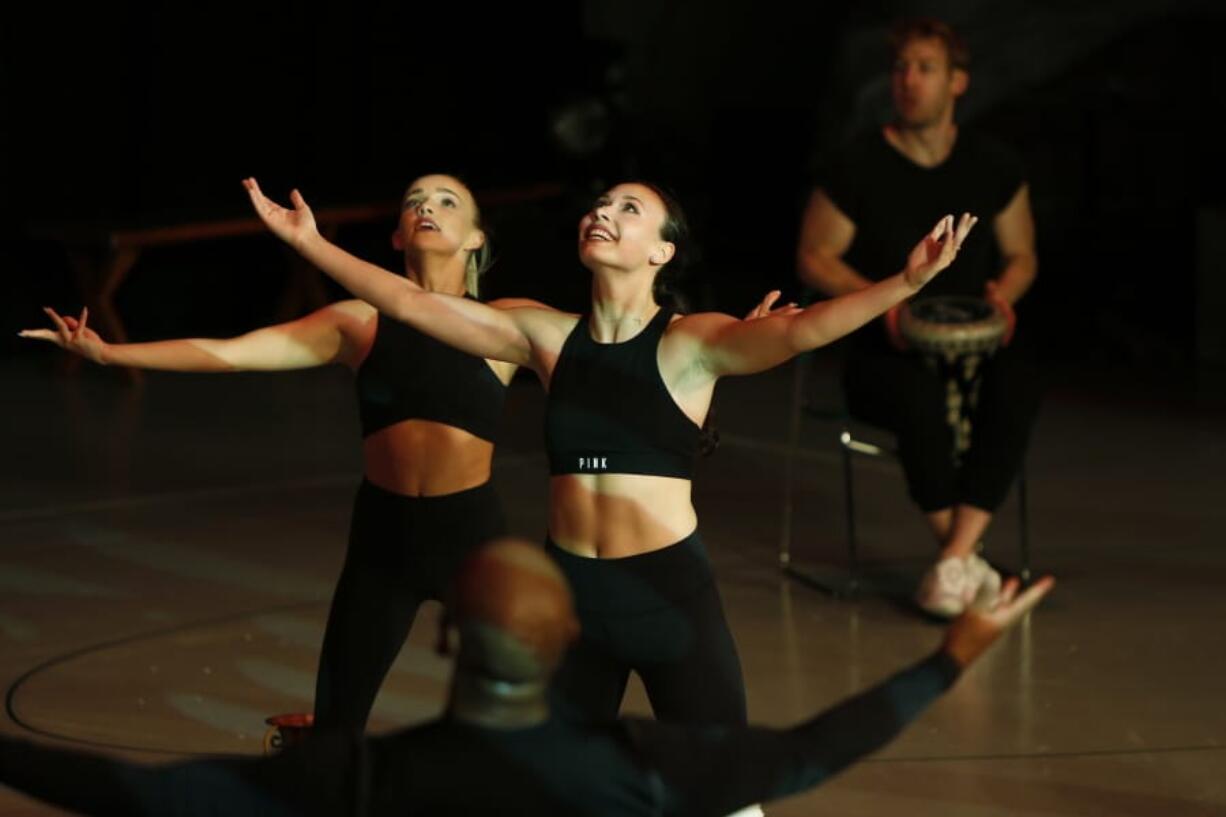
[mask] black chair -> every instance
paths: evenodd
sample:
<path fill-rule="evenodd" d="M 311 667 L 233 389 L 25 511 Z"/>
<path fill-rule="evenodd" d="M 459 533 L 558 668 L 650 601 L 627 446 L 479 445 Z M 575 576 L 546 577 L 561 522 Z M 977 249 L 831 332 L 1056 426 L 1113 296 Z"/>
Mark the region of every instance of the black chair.
<path fill-rule="evenodd" d="M 860 562 L 854 487 L 853 455 L 898 460 L 891 432 L 851 418 L 843 407 L 822 407 L 806 399 L 806 386 L 812 362 L 804 358 L 794 360 L 793 386 L 789 423 L 789 454 L 785 462 L 785 478 L 779 558 L 782 571 L 787 575 L 811 587 L 839 597 L 850 597 L 859 593 L 866 584 Z M 840 452 L 844 487 L 847 566 L 844 571 L 822 571 L 814 567 L 799 564 L 793 559 L 792 544 L 794 523 L 795 453 L 799 443 L 802 420 L 805 416 L 824 420 L 838 428 L 837 439 Z M 1024 462 L 1017 479 L 1020 568 L 1017 573 L 1023 584 L 1028 584 L 1031 576 L 1028 518 L 1028 499 L 1026 473 Z"/>

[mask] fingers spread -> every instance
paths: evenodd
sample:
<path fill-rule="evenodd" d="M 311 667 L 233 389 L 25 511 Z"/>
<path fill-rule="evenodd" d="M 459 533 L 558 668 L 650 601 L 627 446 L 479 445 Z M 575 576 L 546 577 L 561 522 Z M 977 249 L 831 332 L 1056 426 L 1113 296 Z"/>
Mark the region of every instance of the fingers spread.
<path fill-rule="evenodd" d="M 254 178 L 249 178 L 244 181 L 244 185 L 248 193 L 250 199 L 257 212 L 264 214 L 268 210 L 271 203 L 263 194 Z"/>
<path fill-rule="evenodd" d="M 49 307 L 44 307 L 44 311 L 52 320 L 62 339 L 66 342 L 70 335 L 69 330 L 64 321 L 54 310 Z"/>
<path fill-rule="evenodd" d="M 956 244 L 960 247 L 962 243 L 978 220 L 977 218 L 968 213 L 963 213 L 958 225 L 956 232 Z"/>

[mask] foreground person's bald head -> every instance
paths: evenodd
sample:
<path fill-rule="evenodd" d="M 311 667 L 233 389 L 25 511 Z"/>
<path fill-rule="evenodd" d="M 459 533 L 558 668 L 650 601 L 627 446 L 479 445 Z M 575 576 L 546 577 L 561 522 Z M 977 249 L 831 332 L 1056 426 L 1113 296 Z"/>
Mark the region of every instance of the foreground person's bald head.
<path fill-rule="evenodd" d="M 456 578 L 452 614 L 461 634 L 460 665 L 491 677 L 511 681 L 525 681 L 543 678 L 551 673 L 579 631 L 570 591 L 561 572 L 540 546 L 519 539 L 505 538 L 493 541 L 476 551 L 467 559 Z"/>

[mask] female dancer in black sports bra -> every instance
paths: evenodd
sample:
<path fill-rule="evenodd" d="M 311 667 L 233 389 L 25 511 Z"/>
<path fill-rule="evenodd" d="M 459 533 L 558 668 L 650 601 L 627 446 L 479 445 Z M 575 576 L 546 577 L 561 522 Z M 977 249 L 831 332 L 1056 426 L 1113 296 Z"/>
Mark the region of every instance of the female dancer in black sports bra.
<path fill-rule="evenodd" d="M 866 290 L 750 322 L 715 313 L 675 316 L 659 308 L 652 287 L 686 235 L 678 206 L 656 186 L 640 183 L 619 184 L 600 197 L 579 224 L 579 259 L 593 273 L 591 314 L 582 317 L 535 305 L 503 310 L 432 292 L 345 253 L 321 237 L 304 199 L 292 192 L 293 210 L 274 204 L 252 179 L 244 181 L 255 208 L 272 231 L 348 289 L 396 319 L 469 353 L 533 368 L 549 391 L 546 438 L 551 463 L 549 546 L 573 585 L 584 634 L 555 681 L 563 702 L 596 719 L 615 716 L 630 669 L 639 672 L 657 717 L 667 720 L 744 723 L 746 706 L 740 668 L 701 540 L 691 499 L 691 459 L 719 376 L 760 372 L 847 334 L 908 297 L 951 262 L 976 219 L 944 217 L 910 254 L 903 272 Z"/>
<path fill-rule="evenodd" d="M 320 659 L 315 705 L 317 727 L 363 729 L 379 686 L 402 646 L 422 600 L 439 599 L 456 568 L 473 547 L 505 532 L 503 515 L 490 481 L 492 454 L 506 389 L 517 365 L 468 355 L 381 314 L 367 302 L 351 300 L 332 304 L 298 320 L 224 340 L 192 339 L 109 345 L 87 327 L 85 311 L 78 320 L 46 310 L 57 328 L 23 331 L 24 336 L 48 340 L 96 362 L 152 369 L 205 372 L 296 369 L 340 362 L 354 370 L 363 436 L 364 477 L 354 504 L 346 561 L 333 598 Z M 490 256 L 475 199 L 459 179 L 431 174 L 414 181 L 406 192 L 393 244 L 404 253 L 405 277 L 417 289 L 470 300 Z M 532 302 L 498 301 L 498 308 Z"/>

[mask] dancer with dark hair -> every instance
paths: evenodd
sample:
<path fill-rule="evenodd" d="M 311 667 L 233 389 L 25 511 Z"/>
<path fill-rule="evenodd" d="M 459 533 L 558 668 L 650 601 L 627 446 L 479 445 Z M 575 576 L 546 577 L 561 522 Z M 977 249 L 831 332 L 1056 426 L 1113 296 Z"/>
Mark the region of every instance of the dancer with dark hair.
<path fill-rule="evenodd" d="M 430 815 L 676 815 L 717 817 L 754 802 L 782 797 L 814 787 L 890 741 L 956 681 L 960 673 L 1041 600 L 1053 584 L 1048 577 L 1017 596 L 1017 581 L 1009 582 L 991 609 L 970 609 L 949 626 L 940 649 L 906 670 L 792 728 L 698 727 L 637 720 L 580 725 L 551 713 L 546 692 L 549 676 L 580 629 L 564 577 L 539 547 L 507 539 L 476 551 L 459 572 L 453 607 L 461 642 L 444 717 L 395 734 L 366 740 L 339 734 L 326 735 L 269 758 L 222 758 L 152 768 L 85 752 L 57 749 L 0 737 L 0 783 L 65 809 L 88 815 L 225 815 L 275 817 Z"/>
<path fill-rule="evenodd" d="M 271 230 L 335 280 L 388 315 L 463 351 L 532 368 L 548 388 L 546 443 L 551 468 L 548 546 L 574 589 L 584 633 L 557 675 L 558 697 L 584 717 L 604 721 L 616 716 L 631 669 L 640 675 L 657 718 L 674 722 L 743 724 L 747 716 L 741 669 L 691 501 L 691 480 L 702 427 L 720 376 L 760 372 L 850 332 L 910 295 L 951 262 L 975 219 L 943 217 L 907 258 L 903 271 L 872 288 L 814 306 L 745 322 L 716 312 L 679 316 L 659 305 L 652 294 L 661 274 L 675 258 L 685 238 L 685 219 L 675 202 L 652 184 L 620 183 L 598 198 L 578 226 L 579 261 L 592 272 L 592 311 L 583 317 L 538 306 L 502 310 L 432 292 L 344 252 L 320 236 L 305 200 L 294 190 L 291 210 L 273 203 L 250 178 L 245 183 L 255 208 Z"/>

